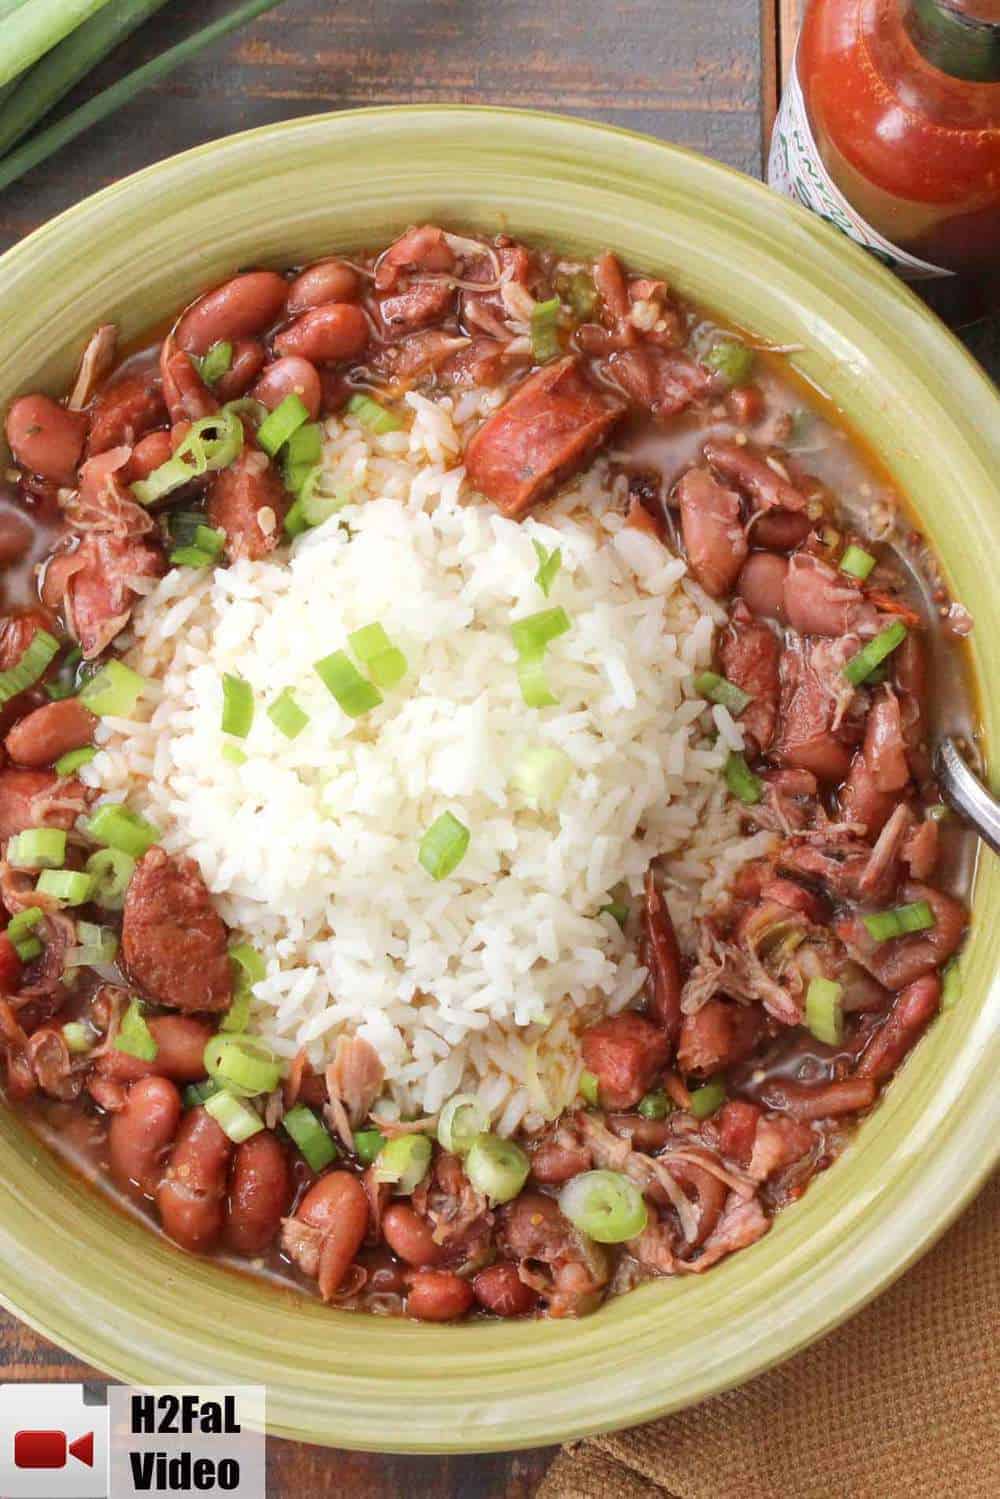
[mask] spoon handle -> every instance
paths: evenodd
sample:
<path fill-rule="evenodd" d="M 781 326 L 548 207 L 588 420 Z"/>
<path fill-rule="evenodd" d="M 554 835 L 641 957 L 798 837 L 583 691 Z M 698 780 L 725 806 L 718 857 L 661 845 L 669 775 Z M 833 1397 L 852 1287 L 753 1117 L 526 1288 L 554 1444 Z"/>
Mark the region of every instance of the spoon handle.
<path fill-rule="evenodd" d="M 967 820 L 995 853 L 1000 853 L 1000 804 L 969 768 L 959 751 L 954 739 L 946 736 L 939 741 L 935 754 L 935 768 L 944 800 Z"/>

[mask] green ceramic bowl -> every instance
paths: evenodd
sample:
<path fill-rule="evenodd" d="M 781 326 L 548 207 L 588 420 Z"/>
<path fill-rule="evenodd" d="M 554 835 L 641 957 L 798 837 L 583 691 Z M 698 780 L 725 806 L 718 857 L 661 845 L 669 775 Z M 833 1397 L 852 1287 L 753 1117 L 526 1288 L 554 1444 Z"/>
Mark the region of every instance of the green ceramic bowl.
<path fill-rule="evenodd" d="M 981 683 L 1000 681 L 1000 596 L 992 570 L 1000 551 L 1000 399 L 986 378 L 948 333 L 893 279 L 826 226 L 741 175 L 651 140 L 569 119 L 490 109 L 381 109 L 309 119 L 233 137 L 174 158 L 104 191 L 37 232 L 0 260 L 0 404 L 27 387 L 62 388 L 91 327 L 110 318 L 130 337 L 239 265 L 301 261 L 331 250 L 383 242 L 410 223 L 428 219 L 549 240 L 591 254 L 608 246 L 777 344 L 804 345 L 798 368 L 835 399 L 887 463 L 920 514 L 957 593 L 976 615 L 973 656 Z M 0 1110 L 0 1288 L 6 1305 L 49 1337 L 129 1383 L 258 1383 L 267 1385 L 269 1429 L 280 1435 L 349 1447 L 421 1452 L 497 1449 L 534 1445 L 642 1421 L 734 1385 L 799 1349 L 857 1309 L 925 1250 L 981 1183 L 998 1153 L 997 1089 L 1000 941 L 997 862 L 987 858 L 977 876 L 974 929 L 960 1005 L 933 1027 L 847 1153 L 757 1245 L 702 1277 L 648 1284 L 583 1321 L 431 1327 L 344 1314 L 183 1255 L 65 1173 L 8 1112 Z M 998 696 L 984 695 L 986 744 L 998 743 Z"/>

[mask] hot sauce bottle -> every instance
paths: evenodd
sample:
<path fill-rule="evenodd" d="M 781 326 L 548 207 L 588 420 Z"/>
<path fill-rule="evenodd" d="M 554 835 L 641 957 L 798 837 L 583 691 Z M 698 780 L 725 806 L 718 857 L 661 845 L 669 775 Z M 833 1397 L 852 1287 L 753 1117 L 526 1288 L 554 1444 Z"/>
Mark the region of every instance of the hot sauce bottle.
<path fill-rule="evenodd" d="M 811 0 L 805 15 L 793 69 L 774 130 L 768 174 L 771 185 L 819 213 L 908 280 L 952 322 L 970 321 L 1000 303 L 1000 0 Z"/>

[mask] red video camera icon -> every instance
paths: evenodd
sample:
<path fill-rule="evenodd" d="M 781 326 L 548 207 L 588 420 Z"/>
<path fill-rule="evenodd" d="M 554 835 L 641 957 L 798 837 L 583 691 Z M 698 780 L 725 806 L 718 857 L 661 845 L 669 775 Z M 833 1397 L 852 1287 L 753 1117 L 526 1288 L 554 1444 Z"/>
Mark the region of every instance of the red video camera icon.
<path fill-rule="evenodd" d="M 61 1469 L 66 1465 L 68 1455 L 90 1468 L 94 1462 L 94 1432 L 89 1432 L 70 1443 L 65 1432 L 53 1430 L 24 1430 L 14 1433 L 14 1466 L 23 1469 Z"/>

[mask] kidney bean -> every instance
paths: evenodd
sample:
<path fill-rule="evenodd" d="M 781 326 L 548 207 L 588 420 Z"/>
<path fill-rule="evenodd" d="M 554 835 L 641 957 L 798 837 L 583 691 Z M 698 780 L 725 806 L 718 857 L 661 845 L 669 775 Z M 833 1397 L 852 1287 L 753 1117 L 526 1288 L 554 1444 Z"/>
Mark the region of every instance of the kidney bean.
<path fill-rule="evenodd" d="M 225 1234 L 227 1245 L 237 1253 L 249 1256 L 260 1255 L 274 1239 L 289 1205 L 291 1193 L 291 1179 L 285 1152 L 276 1135 L 264 1130 L 237 1146 L 230 1178 Z"/>
<path fill-rule="evenodd" d="M 367 344 L 369 336 L 369 325 L 360 307 L 351 303 L 335 303 L 315 308 L 305 313 L 275 337 L 273 346 L 281 356 L 296 355 L 317 363 L 333 362 L 354 357 L 361 353 Z"/>
<path fill-rule="evenodd" d="M 326 259 L 303 270 L 290 284 L 286 310 L 290 316 L 327 304 L 351 301 L 357 297 L 360 283 L 357 273 L 349 266 L 336 259 Z"/>
<path fill-rule="evenodd" d="M 223 401 L 235 400 L 245 394 L 267 362 L 267 351 L 262 343 L 255 339 L 239 339 L 234 342 L 230 368 L 214 382 L 214 392 Z"/>
<path fill-rule="evenodd" d="M 657 1120 L 649 1119 L 637 1113 L 607 1114 L 606 1119 L 608 1128 L 618 1136 L 631 1139 L 633 1149 L 644 1152 L 654 1152 L 662 1148 L 673 1130 L 668 1119 Z"/>
<path fill-rule="evenodd" d="M 207 1252 L 216 1245 L 224 1226 L 224 1202 L 228 1169 L 234 1146 L 211 1115 L 199 1106 L 187 1114 L 181 1124 L 165 1176 L 155 1195 L 164 1232 L 182 1247 L 192 1252 Z"/>
<path fill-rule="evenodd" d="M 159 1185 L 165 1151 L 175 1137 L 182 1110 L 181 1097 L 173 1083 L 161 1076 L 148 1076 L 136 1081 L 128 1092 L 123 1109 L 112 1117 L 108 1135 L 110 1169 L 115 1182 L 132 1196 L 153 1197 Z"/>
<path fill-rule="evenodd" d="M 531 1312 L 537 1304 L 537 1294 L 521 1281 L 515 1265 L 507 1263 L 497 1263 L 479 1272 L 473 1279 L 472 1288 L 475 1297 L 484 1308 L 500 1317 L 522 1316 Z"/>
<path fill-rule="evenodd" d="M 253 398 L 259 401 L 270 410 L 274 410 L 288 395 L 295 394 L 302 400 L 313 420 L 318 416 L 322 401 L 322 385 L 319 374 L 314 365 L 306 359 L 296 356 L 289 356 L 277 360 L 268 366 L 252 391 Z"/>
<path fill-rule="evenodd" d="M 592 1153 L 585 1144 L 563 1144 L 555 1140 L 542 1143 L 534 1152 L 531 1158 L 531 1174 L 536 1181 L 550 1185 L 560 1184 L 589 1169 L 592 1164 Z"/>
<path fill-rule="evenodd" d="M 775 553 L 764 551 L 752 552 L 744 565 L 737 581 L 737 591 L 753 615 L 785 622 L 784 588 L 789 566 L 788 559 Z"/>
<path fill-rule="evenodd" d="M 128 468 L 128 479 L 130 483 L 146 478 L 157 468 L 172 456 L 173 446 L 170 431 L 156 431 L 146 435 L 134 446 Z"/>
<path fill-rule="evenodd" d="M 406 1315 L 418 1320 L 436 1322 L 452 1321 L 463 1316 L 470 1308 L 474 1299 L 473 1290 L 467 1281 L 450 1272 L 438 1270 L 420 1270 L 411 1277 L 410 1288 L 406 1303 Z"/>
<path fill-rule="evenodd" d="M 37 394 L 21 397 L 12 404 L 6 417 L 6 437 L 16 462 L 27 471 L 62 485 L 73 485 L 81 456 L 87 427 L 87 417 L 84 413 L 70 411 L 44 395 Z"/>
<path fill-rule="evenodd" d="M 443 1247 L 435 1242 L 430 1223 L 409 1206 L 401 1203 L 393 1203 L 385 1211 L 382 1218 L 382 1233 L 388 1245 L 399 1258 L 416 1267 L 437 1265 L 443 1257 Z"/>
<path fill-rule="evenodd" d="M 368 1225 L 369 1207 L 367 1195 L 359 1180 L 345 1171 L 334 1171 L 322 1178 L 308 1191 L 297 1209 L 295 1217 L 324 1234 L 319 1260 L 318 1277 L 320 1295 L 328 1301 L 339 1287 L 364 1240 Z"/>
<path fill-rule="evenodd" d="M 205 1047 L 214 1032 L 211 1026 L 191 1016 L 178 1014 L 151 1017 L 147 1023 L 157 1047 L 155 1060 L 146 1061 L 112 1047 L 99 1058 L 95 1066 L 101 1076 L 118 1081 L 128 1082 L 155 1074 L 179 1083 L 190 1083 L 204 1079 L 206 1072 L 203 1057 Z"/>
<path fill-rule="evenodd" d="M 726 405 L 733 420 L 740 426 L 753 426 L 763 419 L 766 408 L 766 402 L 762 391 L 755 385 L 747 385 L 734 388 L 727 394 Z"/>
<path fill-rule="evenodd" d="M 233 341 L 261 333 L 278 321 L 284 311 L 288 293 L 288 283 L 275 272 L 260 271 L 241 274 L 201 297 L 181 318 L 174 335 L 177 346 L 189 353 L 204 355 L 215 343 L 225 340 Z"/>
<path fill-rule="evenodd" d="M 758 515 L 751 526 L 750 539 L 754 544 L 780 551 L 790 551 L 803 542 L 812 529 L 814 524 L 805 513 L 779 508 Z"/>
<path fill-rule="evenodd" d="M 367 1273 L 366 1290 L 379 1294 L 389 1294 L 402 1297 L 406 1294 L 409 1272 L 406 1267 L 400 1264 L 386 1247 L 362 1248 L 357 1257 L 357 1261 Z"/>
<path fill-rule="evenodd" d="M 27 519 L 10 510 L 0 511 L 0 566 L 6 566 L 18 560 L 27 553 L 31 546 L 33 538 L 33 530 Z"/>
<path fill-rule="evenodd" d="M 76 699 L 68 698 L 46 704 L 34 710 L 16 724 L 5 737 L 5 747 L 12 760 L 29 767 L 49 766 L 67 752 L 88 745 L 91 741 L 96 723 L 95 717 Z"/>

